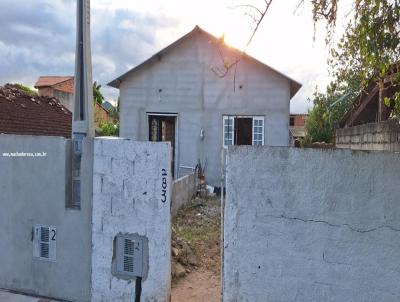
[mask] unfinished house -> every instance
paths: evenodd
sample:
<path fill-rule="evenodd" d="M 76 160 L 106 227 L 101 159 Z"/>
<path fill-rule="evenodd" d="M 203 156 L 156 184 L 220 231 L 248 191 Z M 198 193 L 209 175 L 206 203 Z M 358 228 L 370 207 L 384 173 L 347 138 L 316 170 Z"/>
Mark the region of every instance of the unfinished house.
<path fill-rule="evenodd" d="M 290 136 L 290 146 L 299 147 L 300 147 L 301 141 L 305 136 L 305 125 L 308 114 L 290 114 L 289 124 Z"/>
<path fill-rule="evenodd" d="M 139 65 L 112 81 L 109 85 L 120 90 L 120 136 L 137 140 L 170 141 L 173 147 L 172 170 L 175 178 L 182 176 L 192 169 L 200 162 L 205 170 L 207 182 L 215 186 L 221 186 L 221 151 L 232 145 L 256 145 L 289 146 L 289 108 L 290 100 L 302 86 L 298 82 L 253 58 L 225 44 L 222 39 L 217 38 L 196 26 L 193 30 Z"/>

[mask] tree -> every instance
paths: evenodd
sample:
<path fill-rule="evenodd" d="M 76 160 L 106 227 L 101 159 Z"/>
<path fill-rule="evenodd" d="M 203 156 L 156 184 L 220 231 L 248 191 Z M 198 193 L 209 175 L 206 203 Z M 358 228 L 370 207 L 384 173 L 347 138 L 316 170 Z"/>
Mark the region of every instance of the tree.
<path fill-rule="evenodd" d="M 104 122 L 100 121 L 99 123 L 100 133 L 101 136 L 118 136 L 119 134 L 119 122 L 113 123 L 115 122 Z"/>
<path fill-rule="evenodd" d="M 345 87 L 339 87 L 334 81 L 328 87 L 326 93 L 321 93 L 316 89 L 313 95 L 313 108 L 308 112 L 308 116 L 305 127 L 306 131 L 306 135 L 302 145 L 307 145 L 316 142 L 320 142 L 333 143 L 335 138 L 335 129 L 345 114 L 351 107 L 353 98 L 356 94 L 349 92 L 345 93 Z"/>
<path fill-rule="evenodd" d="M 359 1 L 354 21 L 349 22 L 346 32 L 338 45 L 337 49 L 332 49 L 332 59 L 330 60 L 334 77 L 340 82 L 349 82 L 350 79 L 354 82 L 359 84 L 359 89 L 366 89 L 370 83 L 376 83 L 379 89 L 379 104 L 378 121 L 381 120 L 384 105 L 385 91 L 392 86 L 397 85 L 398 81 L 396 77 L 387 77 L 394 63 L 400 61 L 400 1 L 380 0 L 370 0 L 368 1 Z M 386 100 L 389 105 L 390 101 Z"/>
<path fill-rule="evenodd" d="M 102 104 L 104 100 L 104 96 L 102 94 L 100 90 L 101 89 L 101 85 L 99 83 L 98 85 L 96 81 L 93 84 L 93 96 L 94 102 L 99 104 L 100 105 Z"/>
<path fill-rule="evenodd" d="M 398 116 L 400 112 L 400 93 L 396 93 L 390 98 L 385 96 L 385 92 L 390 88 L 400 84 L 399 68 L 392 64 L 399 62 L 400 56 L 400 14 L 398 1 L 376 0 L 357 1 L 357 7 L 354 19 L 349 22 L 346 32 L 335 47 L 331 47 L 331 57 L 328 61 L 333 79 L 325 94 L 318 93 L 314 94 L 314 108 L 309 112 L 310 116 L 306 126 L 307 133 L 306 142 L 314 142 L 322 139 L 327 142 L 333 141 L 335 123 L 339 122 L 345 112 L 351 108 L 351 102 L 362 90 L 366 90 L 369 86 L 377 85 L 379 92 L 379 108 L 378 121 L 381 120 L 384 104 L 392 107 Z M 339 102 L 331 101 L 335 99 L 342 100 Z"/>

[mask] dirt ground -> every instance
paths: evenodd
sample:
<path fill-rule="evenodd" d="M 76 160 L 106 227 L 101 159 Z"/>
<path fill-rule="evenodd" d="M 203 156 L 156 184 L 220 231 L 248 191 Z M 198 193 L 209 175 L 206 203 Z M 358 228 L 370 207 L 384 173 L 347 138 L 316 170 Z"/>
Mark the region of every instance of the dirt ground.
<path fill-rule="evenodd" d="M 173 270 L 172 297 L 172 302 L 216 302 L 221 300 L 220 271 L 221 267 L 220 252 L 221 221 L 220 212 L 220 201 L 219 197 L 205 198 L 196 197 L 187 205 L 181 209 L 173 222 L 173 236 L 172 240 L 173 252 Z M 177 273 L 176 265 L 182 269 Z"/>
<path fill-rule="evenodd" d="M 220 276 L 212 272 L 205 270 L 200 269 L 189 274 L 172 285 L 172 297 L 171 302 L 216 302 L 221 300 L 220 285 Z"/>

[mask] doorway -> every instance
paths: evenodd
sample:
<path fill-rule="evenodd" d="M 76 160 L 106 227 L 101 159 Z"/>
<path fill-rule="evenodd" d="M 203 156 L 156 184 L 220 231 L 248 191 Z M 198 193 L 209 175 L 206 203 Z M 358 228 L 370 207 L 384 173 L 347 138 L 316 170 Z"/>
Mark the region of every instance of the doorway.
<path fill-rule="evenodd" d="M 176 127 L 176 121 L 177 115 L 167 115 L 149 114 L 148 117 L 149 141 L 158 142 L 162 141 L 163 142 L 171 142 L 172 154 L 171 167 L 172 175 L 175 179 L 175 165 Z"/>
<path fill-rule="evenodd" d="M 252 145 L 252 143 L 253 119 L 248 117 L 238 117 L 235 119 L 236 131 L 236 145 Z"/>

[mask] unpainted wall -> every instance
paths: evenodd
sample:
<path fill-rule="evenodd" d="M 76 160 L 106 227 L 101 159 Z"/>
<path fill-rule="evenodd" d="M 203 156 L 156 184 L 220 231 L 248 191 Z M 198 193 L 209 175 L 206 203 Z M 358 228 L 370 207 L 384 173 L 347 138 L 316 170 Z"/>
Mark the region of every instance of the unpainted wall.
<path fill-rule="evenodd" d="M 400 301 L 400 205 L 399 201 L 400 191 L 400 155 L 391 153 L 365 152 L 345 150 L 326 150 L 258 147 L 235 147 L 227 151 L 227 197 L 224 212 L 224 240 L 223 301 L 272 301 L 276 302 L 299 301 L 332 302 L 353 301 L 365 302 L 382 301 L 389 302 Z"/>
<path fill-rule="evenodd" d="M 177 214 L 178 210 L 184 205 L 191 201 L 192 197 L 196 194 L 196 179 L 197 173 L 191 173 L 173 181 L 173 185 L 171 199 L 171 213 L 173 217 Z"/>
<path fill-rule="evenodd" d="M 197 33 L 194 37 L 181 43 L 171 51 L 161 54 L 157 60 L 144 66 L 140 70 L 124 79 L 120 86 L 120 115 L 121 121 L 120 136 L 140 140 L 149 140 L 148 120 L 147 113 L 177 113 L 177 142 L 175 147 L 176 159 L 176 171 L 182 166 L 196 167 L 199 159 L 203 165 L 207 165 L 206 174 L 207 182 L 214 186 L 221 186 L 221 150 L 223 145 L 222 134 L 223 115 L 238 115 L 263 116 L 265 121 L 265 144 L 273 146 L 289 146 L 289 115 L 290 83 L 288 79 L 273 70 L 245 58 L 240 60 L 234 73 L 233 69 L 222 79 L 211 68 L 223 68 L 219 51 L 220 43 L 204 33 Z M 224 46 L 223 54 L 227 61 L 234 62 L 238 56 Z M 204 129 L 204 139 L 200 137 L 201 129 Z"/>
<path fill-rule="evenodd" d="M 16 291 L 72 301 L 89 301 L 90 297 L 91 235 L 91 171 L 92 149 L 90 140 L 86 140 L 83 146 L 82 189 L 82 206 L 81 210 L 66 209 L 67 187 L 68 170 L 70 166 L 69 158 L 70 142 L 64 138 L 56 137 L 27 136 L 17 135 L 0 135 L 0 265 L 0 287 Z M 57 258 L 55 262 L 33 259 L 32 229 L 35 224 L 51 225 L 57 227 Z M 33 157 L 29 155 L 22 156 L 22 152 L 27 153 L 44 153 L 47 155 Z M 20 152 L 20 156 L 7 156 L 2 153 L 15 153 Z"/>
<path fill-rule="evenodd" d="M 399 122 L 392 120 L 394 121 L 386 121 L 378 123 L 373 123 L 338 129 L 336 131 L 336 148 L 346 148 L 356 150 L 368 150 L 383 151 L 400 152 L 400 126 Z"/>
<path fill-rule="evenodd" d="M 135 234 L 146 236 L 148 240 L 148 250 L 149 256 L 147 277 L 143 279 L 141 301 L 162 302 L 168 302 L 170 297 L 171 266 L 170 268 L 171 233 L 170 194 L 171 186 L 171 173 L 170 169 L 171 151 L 169 143 L 136 142 L 128 139 L 104 139 L 95 138 L 94 144 L 93 196 L 92 253 L 92 273 L 91 277 L 92 291 L 92 301 L 135 301 L 135 280 L 122 280 L 112 275 L 112 263 L 114 254 L 113 241 L 118 234 Z"/>

